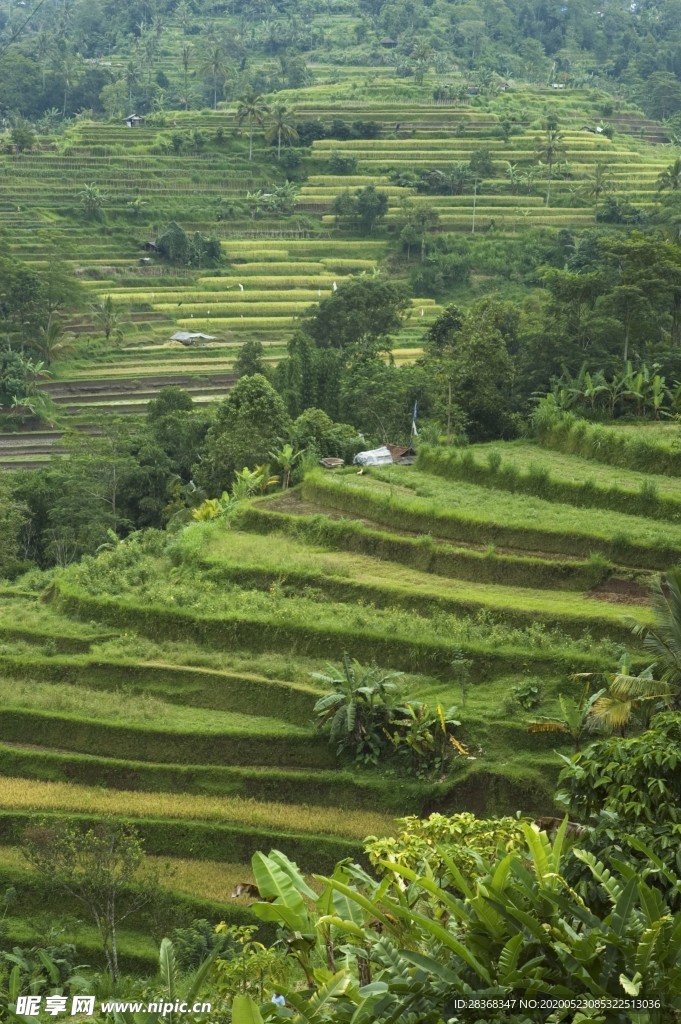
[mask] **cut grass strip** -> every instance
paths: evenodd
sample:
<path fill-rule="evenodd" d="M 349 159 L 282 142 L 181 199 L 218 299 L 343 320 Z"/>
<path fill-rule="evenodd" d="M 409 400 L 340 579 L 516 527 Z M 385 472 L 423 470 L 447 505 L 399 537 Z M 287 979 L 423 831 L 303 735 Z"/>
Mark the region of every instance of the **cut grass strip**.
<path fill-rule="evenodd" d="M 98 753 L 105 756 L 147 760 L 160 763 L 248 765 L 311 768 L 332 766 L 334 762 L 331 750 L 319 742 L 315 734 L 256 732 L 208 733 L 171 731 L 129 723 L 123 724 L 77 714 L 11 706 L 5 709 L 0 725 L 0 739 L 10 742 L 62 749 L 82 753 Z"/>
<path fill-rule="evenodd" d="M 0 792 L 0 807 L 8 810 L 49 811 L 63 811 L 90 814 L 121 815 L 127 817 L 155 817 L 228 823 L 256 829 L 269 829 L 345 837 L 360 840 L 370 834 L 389 835 L 394 827 L 393 817 L 380 813 L 356 810 L 339 812 L 339 808 L 261 802 L 231 797 L 212 797 L 195 795 L 136 792 L 120 790 L 110 791 L 79 785 L 9 777 L 5 777 Z"/>
<path fill-rule="evenodd" d="M 108 723 L 138 726 L 151 725 L 165 731 L 203 734 L 250 734 L 256 732 L 263 735 L 280 736 L 308 736 L 310 730 L 275 718 L 193 706 L 189 707 L 168 703 L 149 693 L 128 694 L 122 688 L 112 692 L 101 689 L 90 689 L 82 685 L 74 686 L 66 682 L 42 682 L 34 678 L 30 680 L 15 678 L 0 678 L 0 701 L 5 706 L 77 715 L 94 720 L 101 720 Z M 258 706 L 254 701 L 253 710 Z"/>
<path fill-rule="evenodd" d="M 277 719 L 299 726 L 311 719 L 313 705 L 320 692 L 308 684 L 265 678 L 247 671 L 233 672 L 155 661 L 139 662 L 124 656 L 116 660 L 108 660 L 100 656 L 44 656 L 34 653 L 25 644 L 25 650 L 0 655 L 0 677 L 30 681 L 31 697 L 39 692 L 34 688 L 50 681 L 64 685 L 86 686 L 93 692 L 98 689 L 117 691 L 133 710 L 130 720 L 158 721 L 157 712 L 167 719 L 167 702 L 195 708 L 242 713 L 245 724 L 254 724 L 253 710 L 258 710 L 266 720 Z M 124 653 L 131 640 L 126 636 L 114 638 Z M 193 711 L 182 724 L 196 721 Z M 110 703 L 109 707 L 115 720 L 118 708 Z M 83 710 L 78 703 L 70 710 Z M 133 695 L 143 694 L 143 701 Z"/>

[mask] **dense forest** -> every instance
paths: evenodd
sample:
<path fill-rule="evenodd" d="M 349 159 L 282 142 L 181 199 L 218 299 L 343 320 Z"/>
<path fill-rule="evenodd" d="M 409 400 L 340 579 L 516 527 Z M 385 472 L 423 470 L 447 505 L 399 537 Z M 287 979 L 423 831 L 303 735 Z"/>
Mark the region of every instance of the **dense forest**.
<path fill-rule="evenodd" d="M 0 26 L 6 47 L 0 105 L 5 114 L 40 119 L 59 111 L 70 116 L 87 109 L 99 114 L 111 111 L 124 94 L 141 111 L 153 111 L 160 102 L 170 110 L 209 104 L 217 80 L 220 99 L 230 100 L 248 89 L 267 93 L 304 84 L 313 75 L 308 66 L 319 60 L 356 67 L 387 66 L 399 78 L 421 78 L 429 69 L 444 77 L 452 67 L 477 79 L 492 75 L 534 82 L 554 81 L 597 85 L 615 94 L 622 92 L 639 102 L 649 116 L 671 121 L 681 112 L 680 62 L 681 11 L 673 1 L 644 2 L 568 0 L 515 4 L 501 0 L 473 3 L 360 0 L 288 2 L 210 3 L 159 0 L 118 4 L 80 0 L 30 0 L 16 6 L 9 0 L 0 16 Z M 167 24 L 179 24 L 188 44 L 179 50 L 168 49 Z M 159 56 L 173 55 L 175 69 L 148 74 Z M 327 30 L 324 22 L 338 15 L 348 20 L 341 30 Z M 125 67 L 113 69 L 111 54 L 125 54 Z"/>

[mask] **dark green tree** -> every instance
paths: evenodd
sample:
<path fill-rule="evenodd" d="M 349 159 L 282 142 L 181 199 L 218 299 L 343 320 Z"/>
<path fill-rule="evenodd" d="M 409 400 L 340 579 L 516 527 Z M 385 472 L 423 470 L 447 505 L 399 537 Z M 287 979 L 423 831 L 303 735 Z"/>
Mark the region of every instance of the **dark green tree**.
<path fill-rule="evenodd" d="M 236 472 L 246 467 L 250 468 L 267 463 L 270 452 L 289 435 L 290 420 L 282 399 L 262 374 L 240 378 L 227 397 L 218 407 L 215 421 L 208 431 L 195 472 L 196 479 L 211 495 L 218 495 L 229 488 Z"/>
<path fill-rule="evenodd" d="M 239 349 L 233 368 L 235 374 L 240 377 L 247 376 L 251 376 L 256 373 L 266 375 L 266 370 L 264 360 L 264 347 L 260 341 L 252 339 L 248 339 Z"/>
<path fill-rule="evenodd" d="M 390 347 L 389 337 L 402 326 L 411 305 L 410 300 L 404 287 L 381 278 L 356 277 L 342 282 L 331 296 L 318 304 L 305 319 L 305 329 L 319 347 L 340 349 L 346 351 L 353 349 L 365 352 L 376 352 L 383 351 Z"/>

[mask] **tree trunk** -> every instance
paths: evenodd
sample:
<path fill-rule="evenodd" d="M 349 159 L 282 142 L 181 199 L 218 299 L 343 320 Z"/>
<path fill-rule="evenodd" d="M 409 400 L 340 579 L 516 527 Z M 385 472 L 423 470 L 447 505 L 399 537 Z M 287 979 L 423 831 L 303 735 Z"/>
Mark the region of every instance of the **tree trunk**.
<path fill-rule="evenodd" d="M 252 159 L 253 134 L 252 128 L 249 135 L 249 161 L 253 160 Z"/>
<path fill-rule="evenodd" d="M 278 130 L 278 141 L 277 156 L 277 160 L 280 161 L 281 151 L 282 134 L 282 130 L 280 127 Z"/>

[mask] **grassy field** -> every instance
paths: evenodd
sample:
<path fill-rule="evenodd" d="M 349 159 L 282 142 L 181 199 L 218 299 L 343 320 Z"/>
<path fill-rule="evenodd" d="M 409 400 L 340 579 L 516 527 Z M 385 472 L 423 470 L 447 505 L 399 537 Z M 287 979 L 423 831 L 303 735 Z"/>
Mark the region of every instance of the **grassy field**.
<path fill-rule="evenodd" d="M 671 524 L 660 525 L 643 517 L 581 508 L 520 494 L 507 493 L 493 499 L 489 488 L 460 481 L 453 482 L 431 474 L 402 467 L 376 469 L 371 475 L 331 477 L 317 473 L 307 486 L 307 492 L 316 495 L 322 492 L 332 505 L 362 507 L 364 502 L 370 505 L 377 521 L 395 524 L 403 514 L 404 527 L 445 539 L 494 544 L 502 548 L 517 548 L 540 553 L 561 553 L 586 556 L 598 552 L 635 566 L 663 569 L 681 548 L 681 527 Z"/>
<path fill-rule="evenodd" d="M 505 443 L 501 445 L 494 443 L 475 445 L 471 448 L 472 456 L 482 463 L 488 460 L 491 452 L 497 452 L 503 457 L 503 465 L 511 465 L 526 473 L 534 468 L 542 468 L 549 472 L 551 477 L 562 482 L 574 482 L 580 484 L 591 482 L 602 488 L 610 488 L 633 495 L 652 487 L 660 494 L 681 504 L 681 481 L 655 472 L 639 472 L 586 461 L 576 456 L 556 451 L 547 452 L 542 446 L 523 440 Z M 640 432 L 645 436 L 653 435 L 657 440 L 668 439 L 669 445 L 679 437 L 679 427 L 675 424 L 651 424 Z M 619 428 L 627 435 L 636 432 L 636 428 L 630 426 Z"/>

